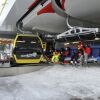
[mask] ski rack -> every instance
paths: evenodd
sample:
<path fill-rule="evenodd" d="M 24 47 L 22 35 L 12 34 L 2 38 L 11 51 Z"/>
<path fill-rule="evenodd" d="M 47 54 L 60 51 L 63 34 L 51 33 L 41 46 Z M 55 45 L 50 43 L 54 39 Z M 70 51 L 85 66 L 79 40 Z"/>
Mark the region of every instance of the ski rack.
<path fill-rule="evenodd" d="M 71 37 L 78 36 L 80 40 L 80 35 L 87 35 L 93 33 L 94 33 L 94 34 L 96 38 L 96 34 L 99 32 L 99 28 L 90 28 L 78 27 L 74 26 L 76 27 L 71 28 L 68 30 L 58 35 L 57 34 L 57 39 L 66 38 L 67 37 Z"/>

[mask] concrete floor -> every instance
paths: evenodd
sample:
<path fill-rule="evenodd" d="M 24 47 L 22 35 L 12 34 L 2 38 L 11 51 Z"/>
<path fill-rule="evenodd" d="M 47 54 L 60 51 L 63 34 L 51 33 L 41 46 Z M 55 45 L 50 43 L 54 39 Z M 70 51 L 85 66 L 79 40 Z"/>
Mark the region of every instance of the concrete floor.
<path fill-rule="evenodd" d="M 6 67 L 10 67 L 10 64 L 8 63 L 1 64 L 0 62 L 0 67 L 4 67 L 2 68 Z M 21 65 L 18 67 L 26 66 L 28 65 Z"/>
<path fill-rule="evenodd" d="M 37 71 L 47 66 L 48 65 L 21 65 L 14 67 L 10 67 L 9 63 L 4 63 L 6 64 L 0 64 L 0 77 L 4 76 L 2 77 L 8 76 L 12 76 L 22 74 L 28 73 L 32 72 Z"/>
<path fill-rule="evenodd" d="M 0 64 L 0 77 L 2 77 L 3 75 L 3 77 L 7 76 L 11 76 L 23 74 L 32 72 L 37 71 L 45 67 L 52 66 L 54 66 L 52 64 L 48 65 L 50 64 L 46 64 L 32 65 L 33 64 L 29 65 L 19 65 L 15 67 L 10 67 L 9 63 L 4 63 L 6 64 Z M 95 67 L 93 66 L 97 67 L 100 67 L 100 65 L 96 64 L 92 64 L 94 63 L 91 64 L 82 66 L 81 67 L 85 67 L 83 68 L 88 67 Z M 64 66 L 68 67 L 66 66 L 70 66 L 72 65 L 62 65 Z M 74 67 L 79 67 L 81 66 L 72 66 Z"/>

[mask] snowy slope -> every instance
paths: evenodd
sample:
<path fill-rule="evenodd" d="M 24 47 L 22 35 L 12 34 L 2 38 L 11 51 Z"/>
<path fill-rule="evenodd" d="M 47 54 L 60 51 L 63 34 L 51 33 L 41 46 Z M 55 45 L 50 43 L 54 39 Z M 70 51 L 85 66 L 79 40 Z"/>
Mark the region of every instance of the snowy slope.
<path fill-rule="evenodd" d="M 100 68 L 98 67 L 84 68 L 80 67 L 78 68 L 66 66 L 54 65 L 56 66 L 50 66 L 43 69 L 39 71 L 27 74 L 19 75 L 20 76 L 1 77 L 0 80 L 0 100 L 74 100 L 69 98 L 82 98 L 82 100 L 100 100 L 100 99 L 96 99 L 100 97 Z M 93 99 L 85 99 L 87 98 L 95 98 Z"/>

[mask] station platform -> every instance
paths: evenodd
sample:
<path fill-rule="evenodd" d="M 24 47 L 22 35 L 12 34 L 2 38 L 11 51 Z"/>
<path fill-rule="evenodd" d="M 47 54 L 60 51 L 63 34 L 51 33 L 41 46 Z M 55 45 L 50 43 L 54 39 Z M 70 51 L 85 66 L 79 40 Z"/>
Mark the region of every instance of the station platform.
<path fill-rule="evenodd" d="M 46 64 L 32 65 L 34 64 L 26 65 L 21 65 L 14 67 L 10 67 L 9 63 L 1 64 L 0 62 L 0 77 L 14 76 L 17 75 L 28 73 L 32 72 L 37 71 L 45 67 L 50 66 Z"/>
<path fill-rule="evenodd" d="M 81 68 L 81 67 L 85 68 L 90 67 L 94 67 L 94 66 L 99 68 L 100 66 L 100 64 L 96 63 L 88 63 L 87 65 L 85 64 L 81 66 L 80 65 L 74 66 L 68 63 L 66 64 L 52 64 L 54 63 L 46 64 L 33 64 L 23 65 L 19 65 L 15 67 L 10 67 L 10 64 L 8 63 L 1 64 L 0 62 L 0 77 L 17 76 L 15 75 L 17 75 L 29 73 L 33 72 L 38 71 L 46 67 L 53 66 L 59 66 L 59 65 L 63 67 L 72 67 Z"/>

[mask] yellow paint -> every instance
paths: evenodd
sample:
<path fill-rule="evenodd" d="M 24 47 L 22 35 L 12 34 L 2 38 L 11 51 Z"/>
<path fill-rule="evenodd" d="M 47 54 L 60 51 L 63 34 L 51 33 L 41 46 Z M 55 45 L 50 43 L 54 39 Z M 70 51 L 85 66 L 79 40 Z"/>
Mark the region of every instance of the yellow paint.
<path fill-rule="evenodd" d="M 43 55 L 41 55 L 41 57 L 37 59 L 17 59 L 16 55 L 14 54 L 13 56 L 17 64 L 26 64 L 31 63 L 35 64 L 36 63 L 40 63 L 40 61 L 45 61 L 43 59 Z M 23 34 L 17 34 L 13 44 L 13 48 L 17 47 L 16 46 L 16 41 L 19 36 L 23 36 L 26 37 L 24 36 L 29 37 L 33 37 L 33 39 L 35 35 Z M 41 43 L 43 49 L 43 44 L 41 38 L 38 36 L 37 36 Z"/>
<path fill-rule="evenodd" d="M 3 6 L 0 12 L 0 16 L 1 15 L 4 9 L 6 4 L 7 4 L 7 0 L 5 0 L 4 4 L 1 5 Z"/>
<path fill-rule="evenodd" d="M 43 48 L 46 52 L 46 42 L 43 42 Z"/>

